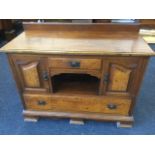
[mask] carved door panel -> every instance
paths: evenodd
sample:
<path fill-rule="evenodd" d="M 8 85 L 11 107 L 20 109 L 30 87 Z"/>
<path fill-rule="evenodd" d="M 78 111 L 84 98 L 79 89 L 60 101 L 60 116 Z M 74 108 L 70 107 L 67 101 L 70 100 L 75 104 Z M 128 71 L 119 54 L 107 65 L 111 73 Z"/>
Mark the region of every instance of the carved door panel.
<path fill-rule="evenodd" d="M 136 84 L 137 72 L 137 71 L 139 60 L 135 58 L 108 58 L 110 59 L 106 60 L 105 65 L 106 70 L 104 74 L 105 92 L 106 94 L 121 95 L 130 95 L 128 96 L 134 95 L 134 88 Z"/>
<path fill-rule="evenodd" d="M 17 56 L 12 58 L 15 60 L 13 60 L 16 67 L 16 70 L 22 86 L 24 92 L 25 91 L 32 92 L 32 91 L 43 92 L 47 92 L 49 89 L 48 79 L 48 75 L 45 58 L 38 57 L 34 56 Z"/>

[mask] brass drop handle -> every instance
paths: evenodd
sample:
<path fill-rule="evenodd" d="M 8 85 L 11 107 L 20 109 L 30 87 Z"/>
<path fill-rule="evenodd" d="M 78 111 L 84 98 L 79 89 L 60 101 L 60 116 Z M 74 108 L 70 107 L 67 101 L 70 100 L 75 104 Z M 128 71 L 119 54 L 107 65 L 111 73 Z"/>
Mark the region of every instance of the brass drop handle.
<path fill-rule="evenodd" d="M 117 105 L 112 103 L 110 103 L 106 106 L 111 110 L 113 110 L 117 108 Z"/>
<path fill-rule="evenodd" d="M 46 105 L 46 102 L 42 100 L 39 100 L 38 103 L 38 105 Z"/>
<path fill-rule="evenodd" d="M 69 64 L 70 66 L 76 68 L 80 67 L 80 62 L 78 61 L 70 61 Z"/>
<path fill-rule="evenodd" d="M 49 77 L 47 71 L 44 71 L 42 75 L 44 81 L 45 79 L 45 81 L 49 80 Z"/>

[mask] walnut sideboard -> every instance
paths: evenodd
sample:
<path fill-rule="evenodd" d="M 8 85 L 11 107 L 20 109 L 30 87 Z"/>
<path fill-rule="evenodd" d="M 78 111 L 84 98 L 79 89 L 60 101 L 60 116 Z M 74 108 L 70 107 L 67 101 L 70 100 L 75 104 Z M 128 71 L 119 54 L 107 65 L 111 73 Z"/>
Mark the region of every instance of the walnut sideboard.
<path fill-rule="evenodd" d="M 8 57 L 12 71 L 18 87 L 23 104 L 23 111 L 24 119 L 28 121 L 37 121 L 39 117 L 53 117 L 70 118 L 72 123 L 82 123 L 83 120 L 88 119 L 103 121 L 112 121 L 117 122 L 117 127 L 131 127 L 134 121 L 133 114 L 133 108 L 135 104 L 139 89 L 142 81 L 149 57 L 155 55 L 154 53 L 143 39 L 139 35 L 139 24 L 94 24 L 62 23 L 24 23 L 24 32 L 17 37 L 2 48 L 0 50 L 6 53 Z"/>

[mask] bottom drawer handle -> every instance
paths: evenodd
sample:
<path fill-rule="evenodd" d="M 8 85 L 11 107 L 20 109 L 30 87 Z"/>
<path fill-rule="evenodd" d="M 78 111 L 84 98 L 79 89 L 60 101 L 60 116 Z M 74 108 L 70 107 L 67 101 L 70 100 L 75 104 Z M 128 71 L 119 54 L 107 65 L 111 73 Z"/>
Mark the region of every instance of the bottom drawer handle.
<path fill-rule="evenodd" d="M 38 100 L 38 105 L 46 105 L 46 102 L 41 100 L 39 102 Z"/>
<path fill-rule="evenodd" d="M 111 103 L 107 105 L 108 108 L 112 110 L 117 108 L 117 105 L 112 103 Z"/>

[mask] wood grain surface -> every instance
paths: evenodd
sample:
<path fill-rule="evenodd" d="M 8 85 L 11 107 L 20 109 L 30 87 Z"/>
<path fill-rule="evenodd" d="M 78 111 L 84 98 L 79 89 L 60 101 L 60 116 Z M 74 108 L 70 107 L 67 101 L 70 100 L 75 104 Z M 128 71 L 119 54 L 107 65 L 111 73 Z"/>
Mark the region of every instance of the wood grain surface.
<path fill-rule="evenodd" d="M 102 31 L 105 27 L 105 25 L 100 25 L 100 31 L 98 30 L 98 26 L 94 27 L 96 25 L 76 25 L 77 29 L 73 29 L 74 27 L 69 31 L 66 27 L 66 24 L 60 26 L 67 30 L 56 29 L 47 31 L 48 30 L 44 30 L 46 26 L 44 23 L 38 30 L 29 30 L 21 34 L 2 48 L 0 49 L 2 52 L 13 53 L 32 53 L 55 54 L 70 54 L 79 55 L 77 54 L 84 55 L 144 55 L 148 56 L 155 55 L 151 48 L 147 44 L 143 39 L 143 38 L 136 33 L 127 29 L 129 27 L 126 27 L 126 30 L 122 27 L 124 31 L 122 32 L 119 28 L 117 32 L 114 26 L 115 31 L 108 29 L 108 31 Z M 90 31 L 84 31 L 86 26 L 89 26 Z M 33 29 L 36 27 L 33 25 Z"/>
<path fill-rule="evenodd" d="M 66 96 L 62 95 L 56 95 L 50 96 L 52 95 L 32 94 L 24 94 L 25 103 L 26 105 L 26 109 L 31 110 L 39 110 L 48 111 L 75 112 L 89 112 L 109 114 L 128 115 L 129 110 L 131 102 L 131 100 L 129 99 L 120 98 L 112 97 L 100 97 L 96 98 L 96 96 L 87 96 L 83 97 L 79 95 Z M 112 104 L 116 106 L 115 108 L 111 109 L 107 106 L 110 104 Z M 44 104 L 39 104 L 40 101 L 44 102 Z"/>

